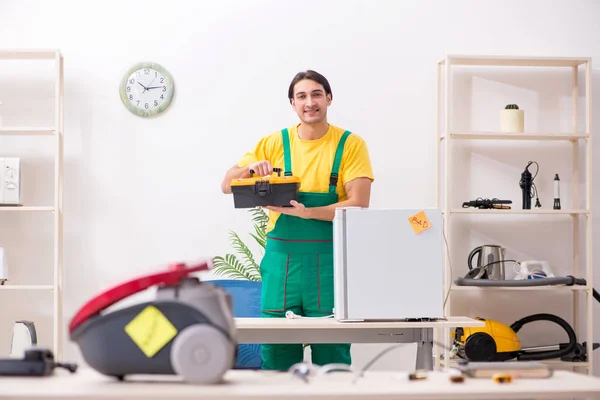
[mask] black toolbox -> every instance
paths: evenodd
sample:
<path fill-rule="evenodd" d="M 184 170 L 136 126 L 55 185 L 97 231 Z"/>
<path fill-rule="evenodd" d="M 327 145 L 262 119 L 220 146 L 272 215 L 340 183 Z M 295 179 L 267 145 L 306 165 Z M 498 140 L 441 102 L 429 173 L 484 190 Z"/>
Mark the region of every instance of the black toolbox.
<path fill-rule="evenodd" d="M 231 180 L 231 188 L 234 199 L 234 208 L 253 208 L 259 206 L 291 206 L 291 200 L 297 200 L 297 196 L 300 186 L 300 181 L 298 177 L 294 176 L 281 176 L 281 168 L 274 168 L 273 170 L 277 175 L 266 176 L 264 177 L 255 176 L 253 170 L 250 171 L 250 178 L 243 178 Z"/>

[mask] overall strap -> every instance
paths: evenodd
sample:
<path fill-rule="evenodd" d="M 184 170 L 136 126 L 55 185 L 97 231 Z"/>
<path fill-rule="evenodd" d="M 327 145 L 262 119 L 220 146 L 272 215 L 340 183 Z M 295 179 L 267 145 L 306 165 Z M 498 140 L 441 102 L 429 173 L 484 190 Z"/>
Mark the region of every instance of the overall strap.
<path fill-rule="evenodd" d="M 334 161 L 330 177 L 329 193 L 335 193 L 337 185 L 338 179 L 338 175 L 343 153 L 345 144 L 347 137 L 352 133 L 349 131 L 345 131 L 341 137 L 336 150 Z"/>
<path fill-rule="evenodd" d="M 281 131 L 283 144 L 284 160 L 284 176 L 292 176 L 291 159 L 291 155 L 289 137 L 288 129 L 286 128 Z"/>

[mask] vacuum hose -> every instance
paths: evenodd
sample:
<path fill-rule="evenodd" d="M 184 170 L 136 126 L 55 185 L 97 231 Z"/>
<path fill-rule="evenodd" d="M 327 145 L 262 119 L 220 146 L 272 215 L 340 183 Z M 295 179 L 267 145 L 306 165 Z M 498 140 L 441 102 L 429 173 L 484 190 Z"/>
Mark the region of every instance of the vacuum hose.
<path fill-rule="evenodd" d="M 524 324 L 535 321 L 545 320 L 553 322 L 559 325 L 567 332 L 569 339 L 568 346 L 562 349 L 556 350 L 537 352 L 521 352 L 517 357 L 518 360 L 542 360 L 566 356 L 576 350 L 577 344 L 576 334 L 573 328 L 564 320 L 556 315 L 548 314 L 533 314 L 511 324 L 511 329 L 516 333 L 521 329 Z M 564 277 L 552 277 L 536 279 L 514 280 L 496 280 L 482 279 L 460 278 L 455 279 L 455 284 L 459 286 L 500 287 L 526 287 L 556 285 L 580 285 L 584 286 L 588 283 L 582 278 L 577 278 L 569 275 Z M 593 292 L 593 297 L 600 303 L 600 294 L 596 289 L 592 288 Z"/>
<path fill-rule="evenodd" d="M 537 286 L 560 285 L 586 285 L 586 280 L 581 278 L 576 278 L 572 276 L 567 276 L 563 277 L 552 277 L 536 279 L 508 280 L 473 279 L 469 278 L 459 278 L 455 279 L 455 284 L 459 286 L 483 286 L 490 287 L 488 286 L 505 287 L 526 287 Z"/>
<path fill-rule="evenodd" d="M 541 313 L 543 314 L 536 314 L 525 317 L 515 322 L 511 326 L 511 328 L 516 334 L 525 324 L 536 321 L 550 321 L 559 325 L 567 332 L 569 339 L 568 346 L 560 350 L 556 350 L 537 352 L 522 352 L 517 356 L 517 360 L 524 361 L 543 360 L 547 359 L 558 358 L 565 356 L 571 353 L 576 349 L 577 343 L 577 338 L 574 329 L 563 319 L 555 315 Z"/>
<path fill-rule="evenodd" d="M 560 285 L 566 285 L 570 286 L 575 285 L 580 285 L 585 286 L 587 283 L 585 279 L 581 278 L 576 278 L 570 275 L 563 277 L 552 277 L 536 279 L 510 280 L 500 280 L 480 279 L 462 278 L 462 277 L 455 279 L 455 284 L 458 286 L 492 287 L 528 287 L 537 286 Z M 600 303 L 600 293 L 595 289 L 593 288 L 593 297 Z"/>

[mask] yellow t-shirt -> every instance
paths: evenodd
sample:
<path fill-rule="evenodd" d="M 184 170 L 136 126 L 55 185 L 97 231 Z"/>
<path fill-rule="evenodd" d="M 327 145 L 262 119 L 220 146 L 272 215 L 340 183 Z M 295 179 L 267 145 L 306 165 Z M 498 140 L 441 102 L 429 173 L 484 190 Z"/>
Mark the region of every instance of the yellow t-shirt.
<path fill-rule="evenodd" d="M 299 177 L 301 182 L 300 191 L 307 192 L 329 192 L 329 180 L 338 143 L 345 130 L 330 124 L 328 130 L 324 136 L 316 140 L 304 140 L 299 138 L 298 133 L 299 124 L 288 128 L 291 156 L 291 167 L 293 175 Z M 352 133 L 345 142 L 336 190 L 340 201 L 347 200 L 347 195 L 343 185 L 359 177 L 366 177 L 373 181 L 374 177 L 366 142 L 359 135 Z M 247 152 L 238 163 L 239 168 L 257 161 L 268 160 L 274 168 L 279 167 L 285 173 L 283 146 L 281 131 L 277 131 L 261 139 L 252 151 Z M 270 212 L 267 232 L 273 228 L 279 213 Z"/>

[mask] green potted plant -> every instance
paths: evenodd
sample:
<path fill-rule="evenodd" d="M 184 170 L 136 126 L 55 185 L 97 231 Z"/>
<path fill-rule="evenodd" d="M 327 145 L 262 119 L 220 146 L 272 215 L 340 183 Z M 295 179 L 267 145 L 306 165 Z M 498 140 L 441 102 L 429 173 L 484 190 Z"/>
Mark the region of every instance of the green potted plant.
<path fill-rule="evenodd" d="M 517 104 L 508 104 L 500 113 L 500 118 L 501 132 L 510 133 L 524 133 L 524 110 L 520 109 Z"/>
<path fill-rule="evenodd" d="M 220 275 L 232 279 L 244 279 L 254 281 L 261 281 L 260 268 L 260 260 L 257 260 L 248 246 L 236 232 L 230 230 L 229 234 L 230 242 L 236 253 L 228 253 L 224 256 L 216 256 L 213 260 L 214 264 L 213 268 L 215 275 Z M 252 214 L 253 230 L 250 234 L 254 239 L 262 250 L 264 255 L 264 250 L 266 246 L 266 229 L 268 221 L 268 216 L 261 206 L 248 210 Z"/>
<path fill-rule="evenodd" d="M 235 317 L 260 317 L 260 304 L 262 281 L 260 273 L 260 261 L 254 254 L 238 233 L 230 230 L 229 237 L 233 251 L 222 256 L 213 257 L 213 273 L 224 278 L 211 281 L 212 283 L 225 289 L 232 297 Z M 238 353 L 234 367 L 236 369 L 260 369 L 262 364 L 261 344 L 239 344 Z M 256 242 L 263 253 L 266 246 L 266 229 L 269 217 L 261 207 L 249 209 L 252 216 L 253 230 L 250 235 Z"/>

